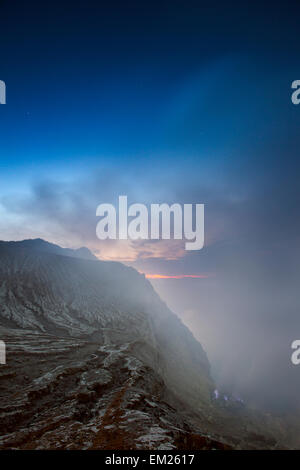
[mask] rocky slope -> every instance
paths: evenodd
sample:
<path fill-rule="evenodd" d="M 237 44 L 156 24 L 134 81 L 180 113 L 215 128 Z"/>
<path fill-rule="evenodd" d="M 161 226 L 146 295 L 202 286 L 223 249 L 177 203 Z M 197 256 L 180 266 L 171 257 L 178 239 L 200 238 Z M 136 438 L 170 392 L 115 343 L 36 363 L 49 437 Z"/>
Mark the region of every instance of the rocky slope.
<path fill-rule="evenodd" d="M 267 432 L 265 421 L 234 403 L 224 406 L 212 400 L 214 385 L 209 372 L 209 365 L 205 352 L 190 332 L 159 298 L 148 281 L 133 269 L 118 263 L 98 261 L 87 249 L 67 250 L 40 240 L 30 240 L 22 242 L 0 242 L 0 339 L 5 341 L 7 349 L 7 364 L 0 367 L 0 448 L 151 449 L 257 448 L 276 448 L 286 440 L 279 423 L 272 421 Z"/>
<path fill-rule="evenodd" d="M 181 396 L 182 393 L 200 409 L 209 402 L 213 387 L 209 372 L 209 365 L 205 352 L 190 332 L 159 298 L 148 281 L 136 271 L 119 263 L 106 262 L 90 259 L 78 258 L 78 251 L 67 250 L 65 257 L 63 248 L 39 240 L 11 243 L 3 242 L 0 246 L 0 316 L 2 325 L 19 327 L 61 336 L 96 339 L 100 342 L 122 343 L 139 339 L 139 346 L 136 351 L 137 356 L 160 373 L 168 385 Z"/>

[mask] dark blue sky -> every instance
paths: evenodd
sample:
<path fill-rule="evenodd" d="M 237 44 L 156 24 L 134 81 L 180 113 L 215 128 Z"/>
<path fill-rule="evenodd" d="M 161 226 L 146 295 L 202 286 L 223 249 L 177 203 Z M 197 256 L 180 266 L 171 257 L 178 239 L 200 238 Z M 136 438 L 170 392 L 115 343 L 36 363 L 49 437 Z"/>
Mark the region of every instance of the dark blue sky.
<path fill-rule="evenodd" d="M 95 2 L 90 1 L 60 2 L 9 2 L 1 1 L 0 34 L 1 78 L 7 82 L 7 106 L 1 108 L 1 150 L 4 167 L 17 169 L 31 162 L 43 163 L 66 162 L 92 158 L 101 162 L 102 157 L 115 159 L 152 158 L 162 152 L 172 158 L 181 158 L 178 153 L 194 154 L 198 163 L 201 149 L 213 153 L 215 146 L 232 145 L 232 139 L 240 140 L 252 120 L 270 120 L 275 106 L 285 106 L 288 114 L 288 99 L 290 82 L 298 72 L 299 43 L 296 2 L 252 5 L 258 2 L 248 2 L 241 7 L 240 2 Z M 248 134 L 251 139 L 257 128 L 250 127 Z M 181 118 L 185 110 L 189 115 L 186 121 Z"/>
<path fill-rule="evenodd" d="M 300 78 L 299 2 L 163 1 L 107 1 L 39 2 L 30 1 L 0 1 L 0 77 L 7 85 L 7 104 L 0 107 L 0 239 L 42 237 L 65 246 L 89 245 L 100 257 L 125 260 L 144 272 L 171 275 L 209 273 L 208 279 L 164 280 L 152 281 L 165 300 L 186 321 L 208 350 L 211 359 L 224 357 L 224 363 L 213 362 L 226 376 L 234 357 L 250 358 L 260 392 L 268 388 L 264 380 L 273 374 L 277 389 L 289 400 L 293 394 L 291 389 L 281 388 L 289 342 L 299 324 L 299 185 L 300 107 L 291 104 L 291 82 Z M 205 203 L 205 248 L 197 253 L 185 253 L 174 243 L 101 244 L 96 237 L 96 206 L 102 202 L 114 202 L 119 194 L 127 194 L 131 202 L 180 202 Z M 265 336 L 273 324 L 269 340 L 278 357 L 277 376 L 270 366 L 259 369 L 265 349 Z M 243 362 L 232 383 L 242 392 L 253 378 L 244 375 Z M 246 331 L 248 341 L 238 341 Z M 236 344 L 229 352 L 225 344 Z M 253 340 L 257 343 L 254 355 Z M 292 374 L 288 380 L 297 380 Z"/>

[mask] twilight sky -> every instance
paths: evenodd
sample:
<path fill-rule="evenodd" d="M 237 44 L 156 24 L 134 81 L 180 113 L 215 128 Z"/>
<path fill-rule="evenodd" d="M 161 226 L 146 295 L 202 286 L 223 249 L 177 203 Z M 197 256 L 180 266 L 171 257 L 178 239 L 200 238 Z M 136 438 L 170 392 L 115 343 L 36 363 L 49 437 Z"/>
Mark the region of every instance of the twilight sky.
<path fill-rule="evenodd" d="M 89 246 L 99 258 L 121 260 L 154 277 L 151 281 L 162 297 L 192 330 L 205 347 L 218 382 L 258 405 L 298 402 L 296 390 L 300 383 L 300 371 L 290 365 L 290 342 L 300 336 L 299 305 L 299 180 L 300 108 L 291 103 L 291 82 L 300 78 L 299 2 L 165 1 L 78 1 L 77 2 L 0 1 L 0 77 L 7 85 L 7 105 L 0 105 L 0 238 L 5 240 L 41 237 L 68 247 Z M 115 203 L 120 194 L 128 195 L 129 203 L 205 203 L 205 248 L 198 252 L 186 252 L 180 242 L 100 242 L 96 237 L 96 206 L 102 202 Z"/>

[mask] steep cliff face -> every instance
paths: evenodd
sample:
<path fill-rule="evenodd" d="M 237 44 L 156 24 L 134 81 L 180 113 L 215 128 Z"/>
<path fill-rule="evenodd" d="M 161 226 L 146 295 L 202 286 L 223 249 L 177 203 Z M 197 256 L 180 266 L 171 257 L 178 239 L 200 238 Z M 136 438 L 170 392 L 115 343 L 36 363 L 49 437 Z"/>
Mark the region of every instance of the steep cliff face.
<path fill-rule="evenodd" d="M 198 410 L 202 410 L 209 404 L 213 386 L 209 371 L 209 365 L 205 352 L 190 332 L 159 298 L 148 281 L 136 271 L 119 263 L 98 261 L 87 249 L 75 250 L 66 250 L 42 240 L 30 240 L 22 242 L 0 242 L 0 324 L 4 326 L 50 334 L 60 337 L 70 337 L 96 341 L 103 345 L 120 345 L 130 343 L 133 354 L 160 375 L 169 389 Z"/>

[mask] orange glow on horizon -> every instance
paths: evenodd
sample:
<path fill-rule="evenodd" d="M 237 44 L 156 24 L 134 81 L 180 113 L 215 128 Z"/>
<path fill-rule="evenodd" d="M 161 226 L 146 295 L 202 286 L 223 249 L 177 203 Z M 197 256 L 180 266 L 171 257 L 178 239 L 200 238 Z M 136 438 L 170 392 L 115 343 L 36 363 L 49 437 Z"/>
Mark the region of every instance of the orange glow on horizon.
<path fill-rule="evenodd" d="M 189 278 L 202 279 L 206 279 L 212 277 L 212 275 L 210 274 L 201 274 L 197 275 L 191 274 L 175 275 L 171 275 L 151 274 L 145 274 L 145 277 L 148 279 L 180 279 Z"/>

